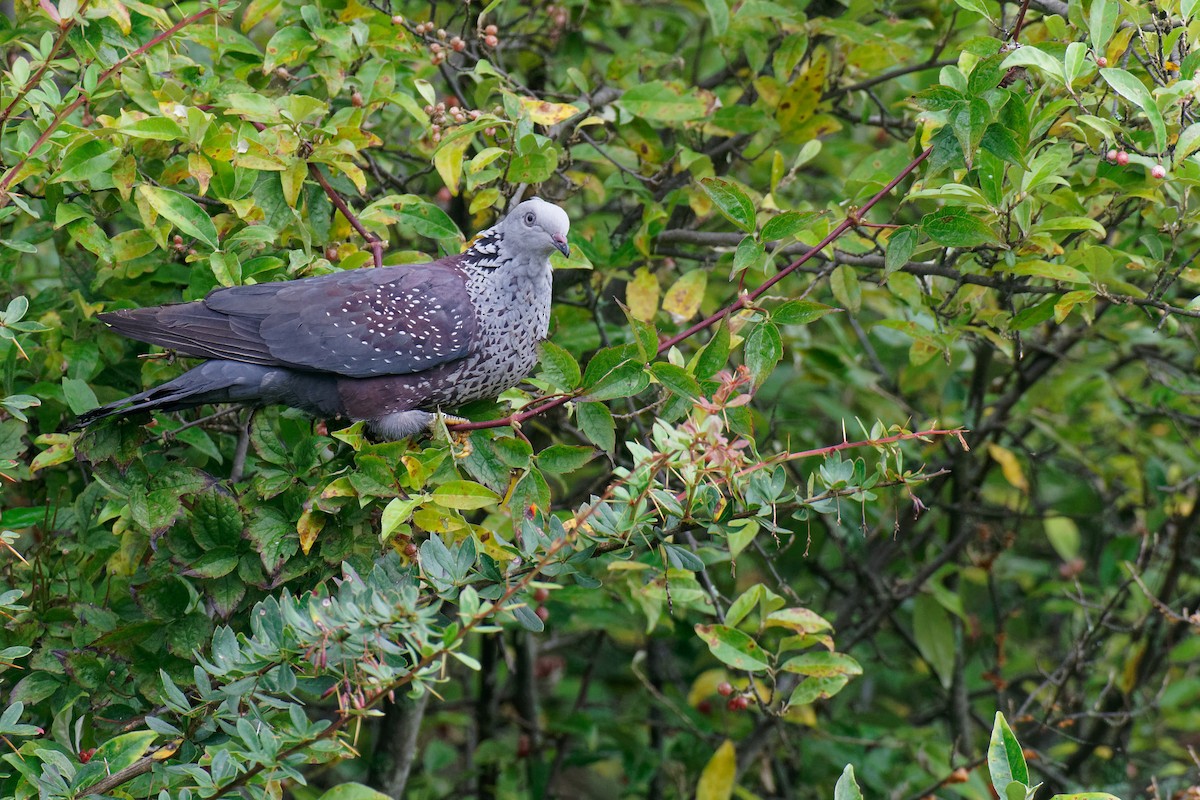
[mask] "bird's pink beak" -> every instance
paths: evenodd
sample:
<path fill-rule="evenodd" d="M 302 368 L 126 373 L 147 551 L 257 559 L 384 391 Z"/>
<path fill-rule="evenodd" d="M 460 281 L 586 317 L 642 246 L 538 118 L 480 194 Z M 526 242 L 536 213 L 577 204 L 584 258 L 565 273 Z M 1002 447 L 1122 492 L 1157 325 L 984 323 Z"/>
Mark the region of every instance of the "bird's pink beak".
<path fill-rule="evenodd" d="M 570 252 L 570 247 L 564 235 L 560 234 L 552 234 L 552 240 L 556 248 L 565 256 L 569 256 Z"/>

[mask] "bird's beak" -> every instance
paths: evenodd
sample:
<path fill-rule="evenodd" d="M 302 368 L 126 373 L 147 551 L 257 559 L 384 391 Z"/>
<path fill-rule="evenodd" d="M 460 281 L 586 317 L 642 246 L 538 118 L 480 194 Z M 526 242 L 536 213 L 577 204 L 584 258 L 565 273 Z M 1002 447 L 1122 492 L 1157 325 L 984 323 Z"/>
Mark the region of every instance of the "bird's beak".
<path fill-rule="evenodd" d="M 552 240 L 556 248 L 565 256 L 570 256 L 570 247 L 564 235 L 560 234 L 552 234 Z"/>

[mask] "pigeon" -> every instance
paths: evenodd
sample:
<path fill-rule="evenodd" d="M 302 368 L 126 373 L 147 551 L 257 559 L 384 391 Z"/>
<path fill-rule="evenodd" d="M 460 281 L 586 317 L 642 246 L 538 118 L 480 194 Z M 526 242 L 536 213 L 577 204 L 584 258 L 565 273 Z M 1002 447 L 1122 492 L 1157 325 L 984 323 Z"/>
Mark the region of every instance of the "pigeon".
<path fill-rule="evenodd" d="M 365 268 L 291 281 L 221 288 L 194 302 L 103 313 L 99 319 L 122 335 L 207 360 L 175 379 L 80 415 L 74 427 L 83 428 L 100 420 L 154 410 L 170 411 L 217 403 L 291 406 L 319 417 L 364 420 L 374 436 L 395 441 L 428 429 L 439 410 L 494 396 L 518 383 L 537 363 L 537 344 L 548 335 L 552 281 L 550 257 L 555 251 L 568 255 L 569 218 L 562 208 L 537 197 L 524 201 L 492 227 L 479 235 L 465 252 L 423 264 Z"/>

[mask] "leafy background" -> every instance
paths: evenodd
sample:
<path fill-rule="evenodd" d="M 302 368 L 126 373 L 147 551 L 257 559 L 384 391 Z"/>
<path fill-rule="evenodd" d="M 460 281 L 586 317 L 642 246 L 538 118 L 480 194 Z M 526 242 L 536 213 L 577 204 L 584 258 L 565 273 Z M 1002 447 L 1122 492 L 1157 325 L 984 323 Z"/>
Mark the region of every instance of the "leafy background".
<path fill-rule="evenodd" d="M 23 797 L 507 797 L 835 797 L 1018 796 L 1047 791 L 1190 797 L 1196 794 L 1197 602 L 1197 239 L 1196 2 L 805 2 L 409 3 L 261 0 L 159 6 L 128 0 L 17 0 L 0 14 L 0 275 L 9 303 L 0 318 L 0 411 L 3 796 Z M 97 311 L 200 298 L 214 287 L 284 279 L 455 253 L 520 194 L 561 202 L 572 218 L 572 259 L 557 262 L 553 328 L 538 371 L 524 386 L 462 411 L 478 422 L 409 442 L 371 443 L 358 427 L 279 409 L 154 416 L 153 423 L 68 432 L 74 415 L 180 373 L 187 365 L 105 332 Z"/>

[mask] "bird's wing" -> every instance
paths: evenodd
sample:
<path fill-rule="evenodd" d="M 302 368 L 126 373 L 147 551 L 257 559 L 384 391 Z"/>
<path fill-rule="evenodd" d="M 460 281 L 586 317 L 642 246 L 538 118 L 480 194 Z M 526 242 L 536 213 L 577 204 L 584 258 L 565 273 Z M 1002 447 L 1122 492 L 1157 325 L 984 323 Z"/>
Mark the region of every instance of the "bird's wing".
<path fill-rule="evenodd" d="M 463 273 L 448 262 L 421 265 L 357 270 L 295 281 L 215 290 L 200 302 L 102 314 L 102 319 L 123 335 L 174 349 L 191 356 L 231 360 L 310 371 L 334 373 L 354 378 L 417 373 L 467 355 L 476 332 L 476 320 Z"/>

